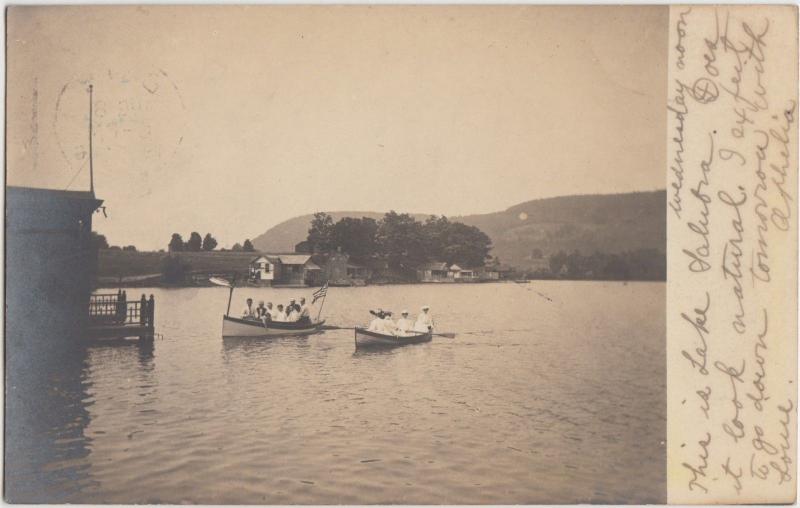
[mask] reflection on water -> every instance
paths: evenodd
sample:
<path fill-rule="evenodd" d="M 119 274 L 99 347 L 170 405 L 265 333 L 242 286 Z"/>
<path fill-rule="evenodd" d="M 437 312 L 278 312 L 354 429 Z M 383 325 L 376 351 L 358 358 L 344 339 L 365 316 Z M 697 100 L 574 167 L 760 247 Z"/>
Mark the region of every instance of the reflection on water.
<path fill-rule="evenodd" d="M 56 364 L 37 366 L 36 373 L 18 378 L 35 401 L 18 398 L 9 431 L 7 487 L 17 500 L 91 502 L 314 503 L 432 503 L 665 502 L 665 455 L 664 284 L 550 283 L 403 287 L 330 288 L 326 308 L 327 322 L 350 327 L 368 320 L 367 308 L 416 309 L 423 303 L 432 305 L 439 331 L 457 332 L 456 339 L 434 338 L 433 342 L 390 349 L 355 351 L 352 330 L 334 330 L 306 337 L 221 339 L 221 312 L 227 301 L 226 289 L 152 290 L 159 302 L 157 329 L 164 336 L 151 344 L 92 346 L 64 353 Z M 301 290 L 243 289 L 235 297 L 278 301 L 303 294 Z"/>

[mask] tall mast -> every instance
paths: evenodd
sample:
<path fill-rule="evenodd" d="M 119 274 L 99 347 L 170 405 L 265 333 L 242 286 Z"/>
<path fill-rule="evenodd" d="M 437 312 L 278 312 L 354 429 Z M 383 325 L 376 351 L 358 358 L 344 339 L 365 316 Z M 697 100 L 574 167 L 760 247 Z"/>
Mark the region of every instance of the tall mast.
<path fill-rule="evenodd" d="M 93 86 L 91 83 L 89 86 L 89 156 L 90 182 L 90 192 L 94 195 L 93 168 L 93 137 L 92 133 L 93 125 Z"/>

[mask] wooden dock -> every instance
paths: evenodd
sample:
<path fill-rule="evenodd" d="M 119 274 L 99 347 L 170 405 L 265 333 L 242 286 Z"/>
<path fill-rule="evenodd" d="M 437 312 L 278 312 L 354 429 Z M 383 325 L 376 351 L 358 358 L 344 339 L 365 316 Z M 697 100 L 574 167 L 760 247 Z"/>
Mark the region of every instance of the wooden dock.
<path fill-rule="evenodd" d="M 139 300 L 128 301 L 126 292 L 121 290 L 116 293 L 93 294 L 90 298 L 89 306 L 88 335 L 90 340 L 117 339 L 135 337 L 146 340 L 152 340 L 154 333 L 155 302 L 152 293 L 148 300 L 143 293 Z"/>

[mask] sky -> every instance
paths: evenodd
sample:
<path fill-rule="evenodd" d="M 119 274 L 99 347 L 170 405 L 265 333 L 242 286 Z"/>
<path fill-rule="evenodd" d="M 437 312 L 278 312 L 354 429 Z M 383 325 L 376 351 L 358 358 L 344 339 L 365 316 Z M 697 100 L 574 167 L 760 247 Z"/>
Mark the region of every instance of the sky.
<path fill-rule="evenodd" d="M 650 190 L 666 187 L 666 71 L 668 8 L 663 6 L 557 7 L 515 6 L 15 6 L 8 10 L 7 184 L 82 191 L 89 188 L 88 139 L 89 83 L 93 84 L 93 161 L 95 193 L 105 201 L 107 218 L 96 214 L 93 226 L 115 245 L 136 245 L 141 251 L 165 248 L 172 233 L 211 232 L 227 248 L 294 216 L 322 210 L 396 211 L 456 215 L 498 211 L 528 200 L 562 195 Z"/>

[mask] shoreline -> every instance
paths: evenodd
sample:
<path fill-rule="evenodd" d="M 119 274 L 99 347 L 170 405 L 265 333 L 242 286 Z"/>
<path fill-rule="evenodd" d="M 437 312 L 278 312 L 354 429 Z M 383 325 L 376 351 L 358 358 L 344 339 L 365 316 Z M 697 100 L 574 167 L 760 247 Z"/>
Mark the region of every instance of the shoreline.
<path fill-rule="evenodd" d="M 376 283 L 361 285 L 333 285 L 329 287 L 346 288 L 361 288 L 379 286 L 403 286 L 414 285 L 437 286 L 466 286 L 492 284 L 525 284 L 539 282 L 598 282 L 637 283 L 647 282 L 666 283 L 666 279 L 600 279 L 578 278 L 543 278 L 539 279 L 528 279 L 523 282 L 512 280 L 464 282 L 417 282 L 419 281 Z M 220 287 L 210 283 L 187 283 L 179 284 L 165 283 L 160 281 L 147 283 L 148 282 L 137 283 L 133 281 L 122 281 L 118 284 L 103 281 L 95 284 L 95 290 L 106 289 L 147 288 L 179 289 L 186 288 L 207 288 Z M 239 288 L 260 289 L 313 289 L 321 286 L 293 285 L 277 285 L 273 286 L 247 283 L 235 286 Z"/>

